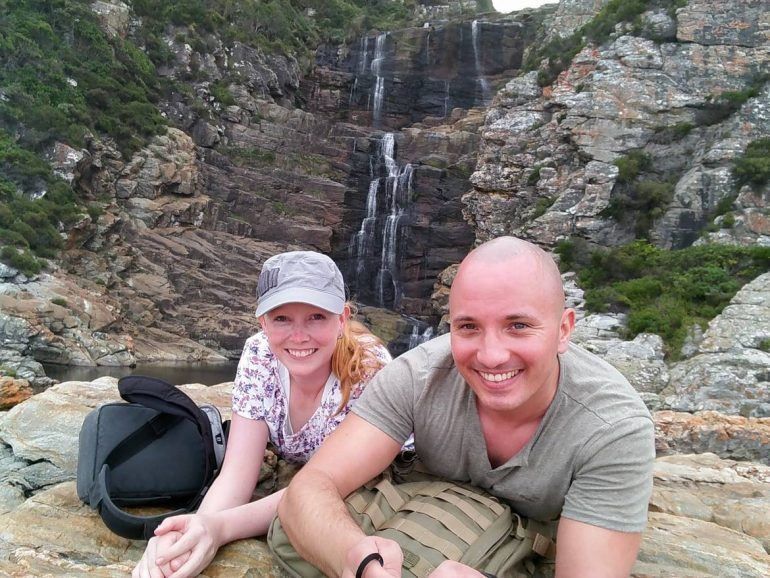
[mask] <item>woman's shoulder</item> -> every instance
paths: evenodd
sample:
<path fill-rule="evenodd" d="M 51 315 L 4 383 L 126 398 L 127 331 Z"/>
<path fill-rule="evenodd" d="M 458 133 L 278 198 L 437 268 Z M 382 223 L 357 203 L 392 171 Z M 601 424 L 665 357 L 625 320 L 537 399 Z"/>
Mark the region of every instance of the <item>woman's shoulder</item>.
<path fill-rule="evenodd" d="M 274 357 L 273 353 L 270 348 L 266 335 L 261 331 L 247 338 L 244 347 L 243 354 L 251 357 L 255 357 L 266 359 L 273 359 Z"/>
<path fill-rule="evenodd" d="M 392 360 L 392 357 L 387 348 L 382 342 L 382 341 L 371 333 L 360 333 L 356 335 L 356 339 L 361 346 L 371 355 L 382 362 L 386 363 Z"/>

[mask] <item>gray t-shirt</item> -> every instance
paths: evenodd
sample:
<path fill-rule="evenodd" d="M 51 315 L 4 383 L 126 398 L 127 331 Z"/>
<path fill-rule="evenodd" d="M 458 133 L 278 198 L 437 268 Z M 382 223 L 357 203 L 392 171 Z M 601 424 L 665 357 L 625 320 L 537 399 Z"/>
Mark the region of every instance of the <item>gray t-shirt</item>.
<path fill-rule="evenodd" d="M 475 396 L 455 367 L 451 354 L 449 335 L 444 335 L 408 352 L 389 364 L 376 375 L 352 411 L 401 444 L 414 431 L 416 452 L 429 472 L 440 476 L 480 487 L 505 500 L 521 515 L 543 521 L 555 520 L 561 516 L 615 531 L 640 532 L 646 527 L 648 501 L 652 490 L 652 466 L 655 455 L 653 421 L 641 398 L 621 374 L 607 363 L 576 345 L 560 356 L 560 376 L 556 395 L 532 439 L 505 464 L 493 469 L 490 464 L 476 408 Z"/>

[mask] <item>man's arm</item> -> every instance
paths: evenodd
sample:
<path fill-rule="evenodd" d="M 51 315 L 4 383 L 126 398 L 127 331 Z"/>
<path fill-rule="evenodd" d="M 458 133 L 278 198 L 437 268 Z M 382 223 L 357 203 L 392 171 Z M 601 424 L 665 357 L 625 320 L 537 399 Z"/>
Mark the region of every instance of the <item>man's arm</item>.
<path fill-rule="evenodd" d="M 641 534 L 614 531 L 562 517 L 557 533 L 556 578 L 579 578 L 589 576 L 593 578 L 627 578 L 636 559 L 641 542 Z"/>
<path fill-rule="evenodd" d="M 401 553 L 395 542 L 367 537 L 349 515 L 343 500 L 347 495 L 385 470 L 399 452 L 401 446 L 395 440 L 352 412 L 325 441 L 304 468 L 294 478 L 286 491 L 278 509 L 278 515 L 287 534 L 300 555 L 330 576 L 354 575 L 358 563 L 368 554 L 379 551 L 385 561 L 385 568 L 394 576 L 401 576 Z M 377 562 L 367 565 L 366 578 L 382 573 Z"/>

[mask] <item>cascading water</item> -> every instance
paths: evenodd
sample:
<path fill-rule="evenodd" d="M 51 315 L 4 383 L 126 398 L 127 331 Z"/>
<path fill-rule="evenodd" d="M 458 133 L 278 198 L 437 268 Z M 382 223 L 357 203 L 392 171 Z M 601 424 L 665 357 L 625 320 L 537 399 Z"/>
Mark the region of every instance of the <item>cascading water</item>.
<path fill-rule="evenodd" d="M 481 104 L 485 106 L 491 99 L 489 83 L 484 76 L 481 64 L 480 43 L 480 28 L 478 20 L 473 20 L 471 25 L 472 37 L 472 42 L 474 55 L 476 75 L 482 96 L 482 102 Z"/>
<path fill-rule="evenodd" d="M 395 137 L 393 133 L 385 133 L 377 148 L 377 153 L 370 158 L 370 182 L 367 196 L 366 215 L 359 230 L 351 240 L 349 252 L 356 264 L 356 289 L 359 296 L 370 294 L 379 306 L 396 306 L 401 298 L 400 275 L 401 246 L 403 233 L 402 222 L 411 199 L 413 169 L 410 163 L 400 167 L 395 158 Z M 379 243 L 382 247 L 377 255 Z"/>
<path fill-rule="evenodd" d="M 420 326 L 416 322 L 412 327 L 412 331 L 409 338 L 408 349 L 412 349 L 417 346 L 428 341 L 433 338 L 434 334 L 433 328 L 429 326 L 420 332 Z"/>
<path fill-rule="evenodd" d="M 376 40 L 374 54 L 371 64 L 371 72 L 376 78 L 374 86 L 373 105 L 373 119 L 375 126 L 380 123 L 385 90 L 385 80 L 382 74 L 382 70 L 385 57 L 385 50 L 388 33 L 383 33 L 378 35 Z"/>

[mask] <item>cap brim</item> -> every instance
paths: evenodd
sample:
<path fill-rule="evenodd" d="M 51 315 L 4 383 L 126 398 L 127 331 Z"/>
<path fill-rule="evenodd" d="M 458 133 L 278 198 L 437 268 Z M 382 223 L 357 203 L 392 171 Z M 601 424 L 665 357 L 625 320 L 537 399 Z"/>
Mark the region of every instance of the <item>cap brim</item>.
<path fill-rule="evenodd" d="M 256 312 L 256 316 L 260 317 L 271 310 L 283 305 L 290 303 L 304 303 L 316 306 L 320 308 L 335 314 L 342 314 L 345 304 L 344 300 L 325 292 L 309 288 L 293 288 L 282 291 L 279 291 L 265 299 L 260 300 Z"/>

